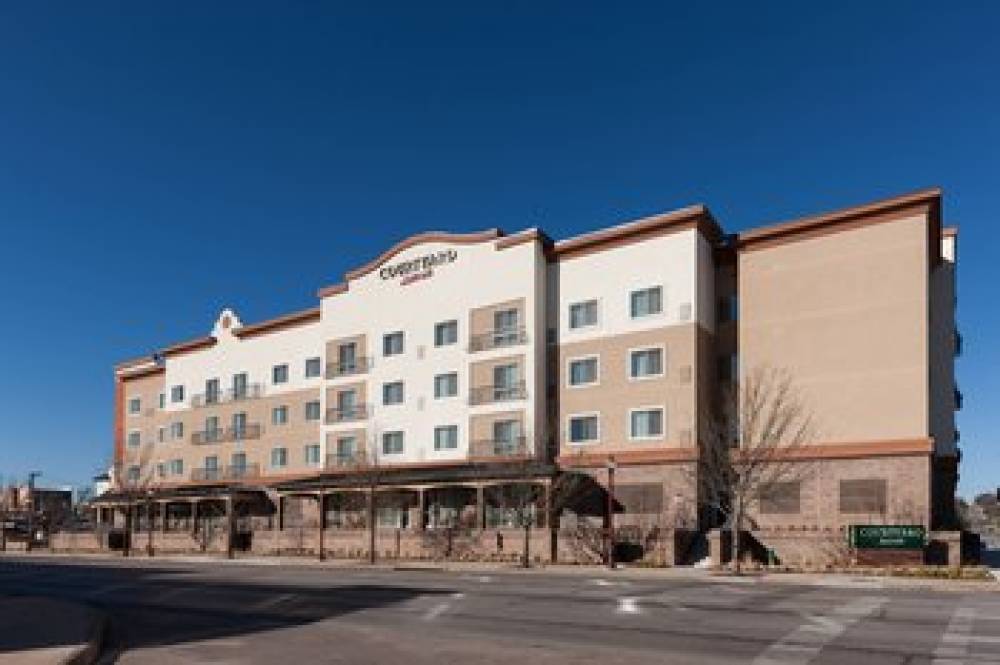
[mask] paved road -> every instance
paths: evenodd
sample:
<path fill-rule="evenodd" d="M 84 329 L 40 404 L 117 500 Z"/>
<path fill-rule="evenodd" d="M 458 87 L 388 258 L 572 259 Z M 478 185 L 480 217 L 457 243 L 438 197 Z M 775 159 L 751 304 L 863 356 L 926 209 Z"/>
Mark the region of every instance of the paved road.
<path fill-rule="evenodd" d="M 403 663 L 410 665 L 465 663 L 586 664 L 743 663 L 785 665 L 810 663 L 976 665 L 1000 662 L 1000 594 L 889 590 L 872 580 L 845 588 L 686 579 L 639 579 L 616 575 L 574 575 L 535 573 L 471 574 L 422 571 L 358 570 L 134 559 L 127 561 L 65 560 L 23 560 L 0 557 L 0 594 L 49 595 L 93 603 L 110 613 L 113 643 L 119 649 L 106 661 L 126 663 Z"/>

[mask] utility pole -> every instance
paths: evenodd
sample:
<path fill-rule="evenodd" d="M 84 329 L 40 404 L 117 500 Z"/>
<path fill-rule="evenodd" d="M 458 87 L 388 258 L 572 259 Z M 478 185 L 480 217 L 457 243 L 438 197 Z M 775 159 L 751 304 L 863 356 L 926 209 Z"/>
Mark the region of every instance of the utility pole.
<path fill-rule="evenodd" d="M 35 511 L 34 488 L 35 478 L 43 474 L 38 471 L 31 471 L 28 475 L 28 508 L 27 523 L 28 537 L 26 545 L 26 550 L 31 551 L 34 539 L 34 515 Z"/>

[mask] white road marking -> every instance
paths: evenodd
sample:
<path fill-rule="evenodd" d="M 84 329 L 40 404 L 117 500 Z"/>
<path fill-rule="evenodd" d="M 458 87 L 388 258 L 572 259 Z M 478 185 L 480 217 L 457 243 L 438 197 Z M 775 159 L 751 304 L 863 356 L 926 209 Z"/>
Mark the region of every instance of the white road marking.
<path fill-rule="evenodd" d="M 295 598 L 294 594 L 287 593 L 276 596 L 263 599 L 252 605 L 252 609 L 258 610 L 270 608 Z"/>
<path fill-rule="evenodd" d="M 639 614 L 641 611 L 638 605 L 637 599 L 632 597 L 623 597 L 618 599 L 618 604 L 616 612 L 620 614 Z"/>
<path fill-rule="evenodd" d="M 431 608 L 423 617 L 425 621 L 432 621 L 450 608 L 450 603 L 442 602 Z"/>
<path fill-rule="evenodd" d="M 887 597 L 865 596 L 838 607 L 826 615 L 805 614 L 806 622 L 770 646 L 753 661 L 753 665 L 805 665 L 815 658 L 824 647 L 840 635 L 850 626 L 873 613 L 887 601 Z"/>
<path fill-rule="evenodd" d="M 934 650 L 935 658 L 931 665 L 964 665 L 968 650 L 976 610 L 966 607 L 959 607 L 953 613 L 947 628 L 942 636 L 939 646 Z"/>

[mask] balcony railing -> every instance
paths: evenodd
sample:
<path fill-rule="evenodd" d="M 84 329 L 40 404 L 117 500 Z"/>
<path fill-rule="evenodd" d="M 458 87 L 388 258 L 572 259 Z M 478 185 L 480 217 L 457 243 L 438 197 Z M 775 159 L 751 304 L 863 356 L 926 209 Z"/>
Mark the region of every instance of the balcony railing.
<path fill-rule="evenodd" d="M 253 464 L 247 464 L 223 467 L 206 467 L 193 469 L 191 473 L 191 479 L 195 482 L 212 482 L 226 480 L 237 480 L 247 478 L 254 478 L 259 476 L 259 465 L 255 463 Z"/>
<path fill-rule="evenodd" d="M 331 408 L 326 410 L 326 424 L 332 424 L 363 420 L 368 419 L 371 410 L 367 404 L 359 404 L 351 407 L 343 408 Z"/>
<path fill-rule="evenodd" d="M 472 441 L 470 448 L 470 457 L 482 458 L 495 457 L 519 457 L 528 455 L 527 440 L 527 436 L 516 436 L 505 440 L 491 439 Z"/>
<path fill-rule="evenodd" d="M 520 381 L 512 384 L 504 385 L 490 385 L 475 387 L 470 390 L 469 403 L 472 405 L 478 405 L 525 399 L 527 395 L 524 381 Z"/>
<path fill-rule="evenodd" d="M 370 357 L 360 357 L 351 362 L 335 362 L 326 364 L 326 378 L 330 379 L 367 373 L 373 365 Z"/>
<path fill-rule="evenodd" d="M 213 430 L 206 430 L 193 432 L 191 438 L 192 443 L 196 445 L 211 444 L 222 442 L 225 438 L 225 431 L 221 428 L 217 428 Z"/>
<path fill-rule="evenodd" d="M 525 343 L 527 339 L 526 329 L 522 326 L 514 328 L 493 330 L 470 336 L 469 352 L 475 352 L 498 348 L 513 346 Z"/>
<path fill-rule="evenodd" d="M 251 384 L 240 390 L 231 388 L 225 391 L 209 392 L 195 394 L 192 398 L 192 406 L 196 408 L 231 402 L 235 402 L 253 399 L 257 399 L 263 396 L 264 391 L 262 384 Z"/>
<path fill-rule="evenodd" d="M 326 455 L 326 469 L 343 469 L 361 466 L 367 461 L 367 457 L 364 451 L 356 451 L 349 453 L 333 453 Z"/>
<path fill-rule="evenodd" d="M 225 430 L 224 441 L 235 441 L 259 439 L 261 437 L 262 429 L 261 425 L 256 423 L 251 423 L 239 428 L 230 427 Z"/>

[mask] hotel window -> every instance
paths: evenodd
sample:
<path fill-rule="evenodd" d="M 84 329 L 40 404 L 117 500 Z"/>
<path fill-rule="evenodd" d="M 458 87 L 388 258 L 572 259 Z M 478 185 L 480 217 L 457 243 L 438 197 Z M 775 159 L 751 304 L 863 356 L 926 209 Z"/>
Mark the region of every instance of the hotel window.
<path fill-rule="evenodd" d="M 308 358 L 305 362 L 305 378 L 315 378 L 321 376 L 321 359 L 317 356 L 312 358 Z"/>
<path fill-rule="evenodd" d="M 205 388 L 205 396 L 204 400 L 206 404 L 213 404 L 219 402 L 220 398 L 220 384 L 219 379 L 215 378 L 206 381 Z"/>
<path fill-rule="evenodd" d="M 663 348 L 651 348 L 632 351 L 630 353 L 630 361 L 629 374 L 631 378 L 646 378 L 660 376 L 664 375 Z"/>
<path fill-rule="evenodd" d="M 801 483 L 797 481 L 787 481 L 770 483 L 761 487 L 759 502 L 759 513 L 764 514 L 800 514 Z"/>
<path fill-rule="evenodd" d="M 492 428 L 494 454 L 509 454 L 515 452 L 518 446 L 521 435 L 521 422 L 517 420 L 498 420 L 493 423 Z"/>
<path fill-rule="evenodd" d="M 434 379 L 434 395 L 436 399 L 456 396 L 458 391 L 458 380 L 456 372 L 437 374 Z"/>
<path fill-rule="evenodd" d="M 398 355 L 404 353 L 404 333 L 400 331 L 399 331 L 383 335 L 383 356 L 389 356 Z"/>
<path fill-rule="evenodd" d="M 238 440 L 246 437 L 247 427 L 247 414 L 244 412 L 233 413 L 231 424 L 232 423 L 233 438 Z"/>
<path fill-rule="evenodd" d="M 206 441 L 217 441 L 221 439 L 221 435 L 222 433 L 220 429 L 218 416 L 211 416 L 206 418 L 205 423 L 205 429 L 204 436 Z"/>
<path fill-rule="evenodd" d="M 658 314 L 662 312 L 662 287 L 657 286 L 655 287 L 647 288 L 634 291 L 630 294 L 630 311 L 632 319 Z"/>
<path fill-rule="evenodd" d="M 236 473 L 237 474 L 241 474 L 245 471 L 247 467 L 246 454 L 242 452 L 232 453 L 231 460 L 231 466 Z"/>
<path fill-rule="evenodd" d="M 338 438 L 336 444 L 337 448 L 336 453 L 339 463 L 343 464 L 353 462 L 357 451 L 356 442 L 356 438 L 352 436 Z"/>
<path fill-rule="evenodd" d="M 662 438 L 664 430 L 664 412 L 662 407 L 632 410 L 630 413 L 630 422 L 629 439 L 653 439 Z"/>
<path fill-rule="evenodd" d="M 320 466 L 320 444 L 309 444 L 304 447 L 304 452 L 305 464 L 309 466 Z"/>
<path fill-rule="evenodd" d="M 599 420 L 597 415 L 582 415 L 569 417 L 569 443 L 590 443 L 598 441 L 599 437 Z"/>
<path fill-rule="evenodd" d="M 357 368 L 357 344 L 353 342 L 338 345 L 338 364 L 339 374 L 345 374 L 354 372 Z"/>
<path fill-rule="evenodd" d="M 183 438 L 184 434 L 184 427 L 183 422 L 174 422 L 170 424 L 170 428 L 171 438 L 176 440 Z"/>
<path fill-rule="evenodd" d="M 219 468 L 218 457 L 213 455 L 205 457 L 204 462 L 204 467 L 206 480 L 213 480 L 218 478 L 219 474 Z"/>
<path fill-rule="evenodd" d="M 171 401 L 174 403 L 183 402 L 184 398 L 184 385 L 176 385 L 171 388 Z"/>
<path fill-rule="evenodd" d="M 458 429 L 456 425 L 448 425 L 435 427 L 434 432 L 434 449 L 439 450 L 456 449 L 458 444 Z"/>
<path fill-rule="evenodd" d="M 404 448 L 404 435 L 402 431 L 384 432 L 382 438 L 382 450 L 383 454 L 399 454 L 403 452 Z"/>
<path fill-rule="evenodd" d="M 288 407 L 283 405 L 283 406 L 274 407 L 272 410 L 272 425 L 285 425 L 288 421 Z"/>
<path fill-rule="evenodd" d="M 137 447 L 140 445 L 141 437 L 141 433 L 138 431 L 130 431 L 128 434 L 128 447 Z"/>
<path fill-rule="evenodd" d="M 494 395 L 494 399 L 504 400 L 505 399 L 517 399 L 520 385 L 517 364 L 506 364 L 493 367 Z"/>
<path fill-rule="evenodd" d="M 320 401 L 311 401 L 306 403 L 305 404 L 305 414 L 304 416 L 306 421 L 315 421 L 320 420 L 321 414 Z"/>
<path fill-rule="evenodd" d="M 233 399 L 245 399 L 248 395 L 248 375 L 245 373 L 239 373 L 232 376 L 232 383 Z"/>
<path fill-rule="evenodd" d="M 597 325 L 598 316 L 598 304 L 597 300 L 590 300 L 571 304 L 569 310 L 569 328 L 574 329 Z"/>
<path fill-rule="evenodd" d="M 272 384 L 282 384 L 288 381 L 288 364 L 282 364 L 280 365 L 276 365 L 272 367 Z"/>
<path fill-rule="evenodd" d="M 572 360 L 569 363 L 569 386 L 579 386 L 597 383 L 598 377 L 598 357 L 591 357 Z"/>
<path fill-rule="evenodd" d="M 140 467 L 135 465 L 129 467 L 127 473 L 127 477 L 128 481 L 133 482 L 138 482 L 140 475 Z"/>
<path fill-rule="evenodd" d="M 841 480 L 839 486 L 839 508 L 841 513 L 850 514 L 885 514 L 887 507 L 887 481 L 883 479 L 868 479 Z"/>
<path fill-rule="evenodd" d="M 131 415 L 138 415 L 141 411 L 141 401 L 139 397 L 129 399 L 128 404 L 128 413 Z"/>
<path fill-rule="evenodd" d="M 157 467 L 157 476 L 163 479 L 166 475 L 166 465 L 163 463 L 158 463 L 156 469 Z"/>
<path fill-rule="evenodd" d="M 383 405 L 391 405 L 402 404 L 404 400 L 404 385 L 402 381 L 397 381 L 383 384 Z"/>
<path fill-rule="evenodd" d="M 170 471 L 172 475 L 182 475 L 184 471 L 184 465 L 182 459 L 175 459 L 170 461 Z"/>
<path fill-rule="evenodd" d="M 158 443 L 163 443 L 166 439 L 166 427 L 160 426 L 157 431 L 157 439 Z"/>
<path fill-rule="evenodd" d="M 458 333 L 458 326 L 456 320 L 442 322 L 435 324 L 434 333 L 435 346 L 440 347 L 457 343 Z"/>
<path fill-rule="evenodd" d="M 494 324 L 493 341 L 495 346 L 502 346 L 513 345 L 519 343 L 519 331 L 518 310 L 515 308 L 510 308 L 495 311 L 493 316 L 494 320 Z"/>
<path fill-rule="evenodd" d="M 357 405 L 356 400 L 356 391 L 352 389 L 341 391 L 337 394 L 337 408 L 341 419 L 353 417 Z"/>
<path fill-rule="evenodd" d="M 158 394 L 158 405 L 161 410 L 165 408 L 166 404 L 166 394 L 162 392 Z"/>
<path fill-rule="evenodd" d="M 270 464 L 271 468 L 278 469 L 283 468 L 287 466 L 287 449 L 283 447 L 276 447 L 271 449 Z"/>

